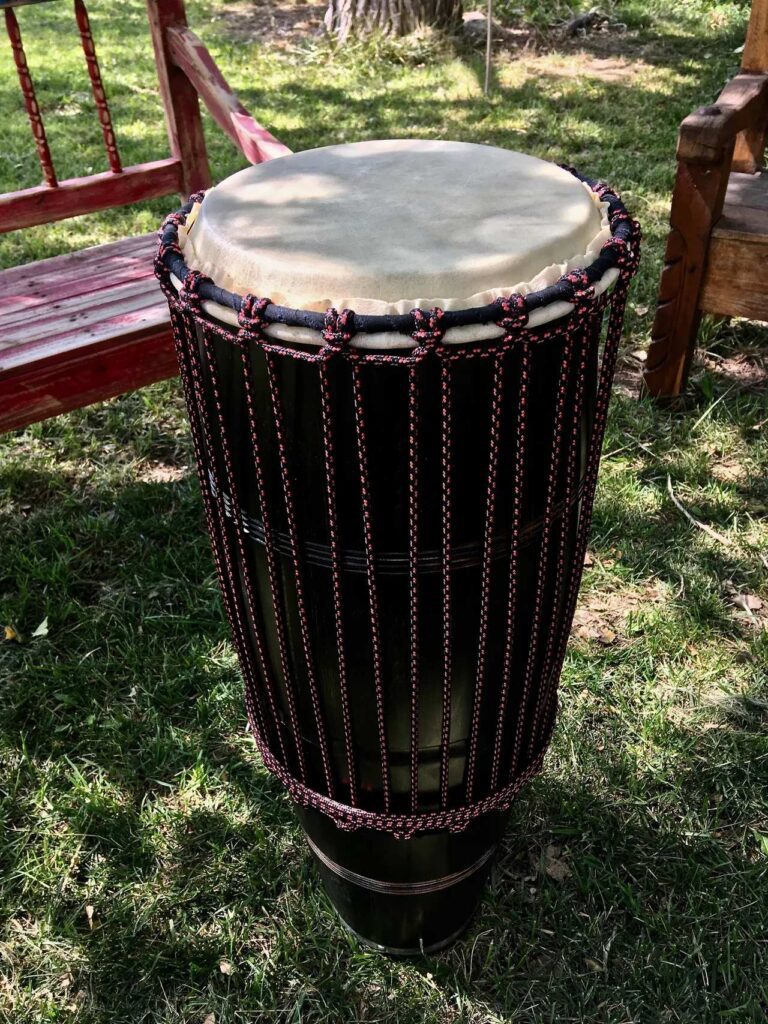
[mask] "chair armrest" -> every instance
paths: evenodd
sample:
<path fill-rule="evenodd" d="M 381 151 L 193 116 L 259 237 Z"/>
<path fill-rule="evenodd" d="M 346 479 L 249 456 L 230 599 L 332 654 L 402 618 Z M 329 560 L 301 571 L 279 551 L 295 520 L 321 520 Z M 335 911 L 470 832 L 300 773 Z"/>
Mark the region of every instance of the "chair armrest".
<path fill-rule="evenodd" d="M 174 26 L 167 29 L 167 44 L 171 60 L 187 77 L 215 120 L 249 161 L 256 164 L 278 157 L 290 154 L 291 150 L 283 144 L 253 118 L 227 83 L 209 52 L 197 35 L 186 26 Z"/>
<path fill-rule="evenodd" d="M 757 126 L 768 116 L 768 74 L 740 73 L 726 85 L 714 105 L 701 107 L 686 118 L 682 123 L 679 131 L 677 153 L 678 160 L 694 163 L 719 163 L 722 159 L 722 151 L 731 145 L 738 134 Z"/>

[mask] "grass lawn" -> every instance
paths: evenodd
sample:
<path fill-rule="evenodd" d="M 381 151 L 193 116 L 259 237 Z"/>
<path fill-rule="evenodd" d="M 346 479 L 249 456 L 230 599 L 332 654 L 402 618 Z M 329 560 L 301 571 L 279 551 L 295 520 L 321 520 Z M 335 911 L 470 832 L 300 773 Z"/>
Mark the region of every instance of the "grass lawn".
<path fill-rule="evenodd" d="M 292 148 L 408 134 L 500 144 L 569 163 L 616 183 L 645 228 L 645 256 L 631 299 L 619 389 L 613 403 L 585 582 L 562 682 L 562 713 L 544 772 L 522 794 L 485 902 L 469 934 L 448 953 L 421 961 L 394 962 L 366 951 L 339 926 L 318 882 L 287 799 L 262 766 L 247 733 L 238 672 L 218 597 L 179 391 L 173 381 L 0 438 L 0 624 L 12 629 L 0 653 L 0 1021 L 96 1024 L 375 1021 L 390 1024 L 764 1022 L 768 1017 L 768 443 L 768 334 L 754 325 L 706 323 L 693 386 L 682 410 L 658 410 L 631 395 L 652 315 L 672 179 L 676 126 L 690 108 L 711 100 L 737 64 L 748 8 L 709 0 L 621 0 L 609 10 L 627 29 L 573 41 L 536 31 L 532 44 L 497 56 L 493 95 L 482 98 L 482 56 L 427 40 L 333 48 L 273 25 L 263 8 L 231 0 L 191 0 L 189 15 L 249 107 Z M 34 5 L 19 11 L 60 176 L 104 165 L 100 137 L 67 3 Z M 92 0 L 92 20 L 125 164 L 166 152 L 142 0 Z M 173 199 L 0 237 L 0 264 L 5 266 L 153 228 Z M 38 182 L 38 172 L 6 48 L 0 63 L 0 190 Z M 241 166 L 231 146 L 209 125 L 211 160 L 219 178 Z M 693 528 L 669 498 L 667 477 L 682 504 L 726 541 Z M 568 10 L 551 4 L 527 12 L 537 26 Z M 498 14 L 519 25 L 521 7 L 507 3 Z"/>

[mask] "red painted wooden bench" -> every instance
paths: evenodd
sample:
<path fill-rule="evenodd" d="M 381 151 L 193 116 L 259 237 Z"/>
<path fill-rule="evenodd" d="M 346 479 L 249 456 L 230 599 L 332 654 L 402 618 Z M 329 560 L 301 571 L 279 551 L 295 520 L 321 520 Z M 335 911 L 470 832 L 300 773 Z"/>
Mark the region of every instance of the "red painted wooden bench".
<path fill-rule="evenodd" d="M 177 370 L 165 302 L 151 272 L 156 236 L 152 232 L 0 272 L 0 433 L 176 375 Z M 25 106 L 44 180 L 39 186 L 0 195 L 0 233 L 175 193 L 184 197 L 211 184 L 198 99 L 202 99 L 215 120 L 249 161 L 256 163 L 291 152 L 249 114 L 227 84 L 206 48 L 187 26 L 183 0 L 146 0 L 171 155 L 136 166 L 122 167 L 84 1 L 74 0 L 74 10 L 102 132 L 109 170 L 72 179 L 57 179 L 23 46 L 16 7 L 49 0 L 0 0 Z M 36 315 L 45 305 L 46 318 Z"/>

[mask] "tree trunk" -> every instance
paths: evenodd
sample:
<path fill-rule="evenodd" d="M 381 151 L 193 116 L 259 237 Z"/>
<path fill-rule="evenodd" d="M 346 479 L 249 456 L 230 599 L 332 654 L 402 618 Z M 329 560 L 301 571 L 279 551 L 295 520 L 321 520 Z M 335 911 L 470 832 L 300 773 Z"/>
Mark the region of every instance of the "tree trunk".
<path fill-rule="evenodd" d="M 330 0 L 325 17 L 325 25 L 328 31 L 343 41 L 349 36 L 361 37 L 378 31 L 389 35 L 403 36 L 423 26 L 429 26 L 450 31 L 457 31 L 462 25 L 462 0 Z"/>

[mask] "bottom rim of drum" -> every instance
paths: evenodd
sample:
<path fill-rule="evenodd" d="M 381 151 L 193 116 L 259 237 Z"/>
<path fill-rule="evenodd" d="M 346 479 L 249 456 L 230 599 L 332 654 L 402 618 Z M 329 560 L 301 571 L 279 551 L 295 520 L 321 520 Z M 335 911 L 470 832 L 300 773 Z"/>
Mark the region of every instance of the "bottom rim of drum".
<path fill-rule="evenodd" d="M 363 945 L 368 948 L 392 957 L 403 958 L 410 958 L 435 954 L 448 948 L 456 942 L 467 930 L 474 916 L 475 910 L 460 927 L 446 937 L 434 943 L 411 948 L 392 947 L 378 943 L 366 937 L 359 932 L 346 920 L 338 909 L 334 905 L 334 910 L 342 926 Z"/>

